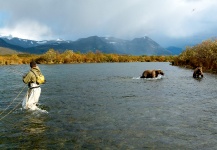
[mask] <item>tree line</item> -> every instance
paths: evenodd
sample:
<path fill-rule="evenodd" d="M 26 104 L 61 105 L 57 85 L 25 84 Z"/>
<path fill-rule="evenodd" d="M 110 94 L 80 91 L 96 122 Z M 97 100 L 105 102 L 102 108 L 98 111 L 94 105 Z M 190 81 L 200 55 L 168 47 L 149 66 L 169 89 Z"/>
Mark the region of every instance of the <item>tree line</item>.
<path fill-rule="evenodd" d="M 109 54 L 103 53 L 99 51 L 92 52 L 92 51 L 85 53 L 75 52 L 72 50 L 67 50 L 62 53 L 53 49 L 49 49 L 46 53 L 40 55 L 32 54 L 18 54 L 4 55 L 0 55 L 0 65 L 21 64 L 27 64 L 33 60 L 40 64 L 59 64 L 82 63 L 94 63 L 117 62 L 171 62 L 172 65 L 183 66 L 189 68 L 195 68 L 199 66 L 203 67 L 203 70 L 217 73 L 217 39 L 213 40 L 208 39 L 201 43 L 191 47 L 189 45 L 179 56 L 154 56 L 156 55 L 150 56 L 144 55 L 138 56 L 118 54 Z"/>
<path fill-rule="evenodd" d="M 128 55 L 114 54 L 109 54 L 103 53 L 97 50 L 98 51 L 93 52 L 91 51 L 86 53 L 74 52 L 72 51 L 74 50 L 67 50 L 62 53 L 59 52 L 53 49 L 49 49 L 46 53 L 40 55 L 30 54 L 22 54 L 4 55 L 0 56 L 0 65 L 19 64 L 28 64 L 31 60 L 35 60 L 37 63 L 42 64 L 60 64 L 81 63 L 95 63 L 116 62 L 169 62 L 173 60 L 173 56 L 149 56 L 145 55 L 139 56 Z"/>
<path fill-rule="evenodd" d="M 182 66 L 184 66 L 190 68 L 195 68 L 199 66 L 203 67 L 203 70 L 212 72 L 217 73 L 217 42 L 216 38 L 215 40 L 208 39 L 210 40 L 206 40 L 199 44 L 191 47 L 186 47 L 186 48 L 179 56 L 175 57 L 174 58 L 172 62 L 173 65 Z"/>

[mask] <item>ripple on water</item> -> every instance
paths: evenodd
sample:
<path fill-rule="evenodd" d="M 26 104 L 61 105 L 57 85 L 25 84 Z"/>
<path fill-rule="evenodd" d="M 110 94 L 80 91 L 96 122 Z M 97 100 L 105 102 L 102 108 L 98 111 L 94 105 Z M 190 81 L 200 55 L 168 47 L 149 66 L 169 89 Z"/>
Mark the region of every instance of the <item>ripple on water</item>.
<path fill-rule="evenodd" d="M 0 139 L 1 143 L 0 147 L 11 149 L 15 148 L 26 149 L 36 148 L 41 149 L 129 149 L 216 149 L 217 118 L 216 83 L 217 85 L 216 75 L 205 73 L 205 78 L 198 80 L 192 78 L 192 70 L 171 66 L 167 63 L 114 63 L 110 64 L 83 64 L 61 65 L 41 65 L 40 67 L 48 81 L 46 84 L 42 85 L 42 92 L 39 103 L 42 108 L 49 112 L 45 113 L 23 111 L 19 109 L 10 114 L 7 119 L 0 121 L 0 128 L 1 134 Z M 20 80 L 20 76 L 10 75 L 0 69 L 0 83 L 7 86 L 0 88 L 0 113 L 4 109 L 19 92 L 22 88 L 23 84 Z M 140 79 L 141 73 L 147 69 L 156 69 L 160 68 L 165 72 L 165 76 L 155 79 Z M 25 94 L 26 90 L 18 99 L 20 102 Z M 24 70 L 27 66 L 23 65 L 19 69 Z M 15 88 L 11 89 L 12 84 Z M 7 78 L 11 80 L 2 80 Z"/>

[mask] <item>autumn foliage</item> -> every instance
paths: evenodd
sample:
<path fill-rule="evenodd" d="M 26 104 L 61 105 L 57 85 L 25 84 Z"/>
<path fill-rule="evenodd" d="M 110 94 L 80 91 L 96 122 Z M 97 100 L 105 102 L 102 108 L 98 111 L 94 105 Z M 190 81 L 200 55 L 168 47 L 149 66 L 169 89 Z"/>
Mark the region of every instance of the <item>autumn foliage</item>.
<path fill-rule="evenodd" d="M 139 56 L 126 55 L 114 54 L 106 54 L 99 51 L 94 52 L 96 53 L 90 51 L 90 52 L 84 54 L 77 52 L 76 53 L 71 50 L 66 50 L 65 52 L 61 53 L 58 52 L 53 49 L 49 49 L 46 53 L 41 55 L 25 54 L 20 54 L 8 55 L 0 56 L 0 65 L 17 64 L 26 64 L 33 60 L 40 64 L 59 64 L 80 63 L 95 63 L 116 62 L 168 62 L 172 60 L 174 56 L 145 56 L 147 55 Z"/>
<path fill-rule="evenodd" d="M 179 56 L 175 57 L 174 56 L 173 64 L 179 66 L 185 66 L 191 68 L 195 68 L 199 66 L 202 66 L 204 71 L 205 70 L 208 71 L 217 72 L 217 40 L 207 40 L 203 42 L 202 43 L 192 47 L 187 47 L 186 50 L 182 52 Z"/>

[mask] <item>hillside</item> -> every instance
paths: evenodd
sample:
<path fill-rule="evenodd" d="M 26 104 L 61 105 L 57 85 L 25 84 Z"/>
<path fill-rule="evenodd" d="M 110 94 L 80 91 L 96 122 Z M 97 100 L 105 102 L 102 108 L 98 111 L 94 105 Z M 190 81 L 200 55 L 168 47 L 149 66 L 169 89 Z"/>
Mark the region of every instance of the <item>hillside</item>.
<path fill-rule="evenodd" d="M 11 54 L 9 55 L 14 54 L 18 54 L 18 52 L 14 50 L 8 48 L 0 47 L 0 55 L 4 55 Z"/>

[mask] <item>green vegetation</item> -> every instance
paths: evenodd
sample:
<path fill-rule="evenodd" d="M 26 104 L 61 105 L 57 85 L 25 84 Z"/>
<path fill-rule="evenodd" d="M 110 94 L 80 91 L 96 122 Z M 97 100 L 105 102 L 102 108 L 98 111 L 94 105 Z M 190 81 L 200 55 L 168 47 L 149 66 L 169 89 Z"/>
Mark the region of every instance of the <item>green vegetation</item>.
<path fill-rule="evenodd" d="M 195 68 L 199 66 L 203 66 L 203 70 L 217 73 L 217 40 L 207 40 L 203 42 L 202 43 L 192 47 L 187 47 L 185 51 L 184 51 L 178 56 L 173 58 L 175 59 L 172 62 L 173 65 L 182 66 L 184 66 L 190 68 Z"/>
<path fill-rule="evenodd" d="M 28 64 L 31 60 L 35 60 L 37 63 L 42 64 L 59 64 L 80 63 L 95 63 L 116 62 L 169 62 L 173 60 L 173 56 L 145 56 L 147 55 L 139 56 L 126 55 L 112 54 L 106 54 L 99 51 L 94 52 L 96 53 L 90 52 L 83 54 L 82 54 L 78 52 L 76 53 L 71 50 L 66 50 L 65 52 L 61 53 L 58 52 L 53 49 L 49 49 L 45 54 L 40 55 L 26 54 L 22 54 L 4 55 L 0 56 L 0 65 L 17 64 Z"/>

